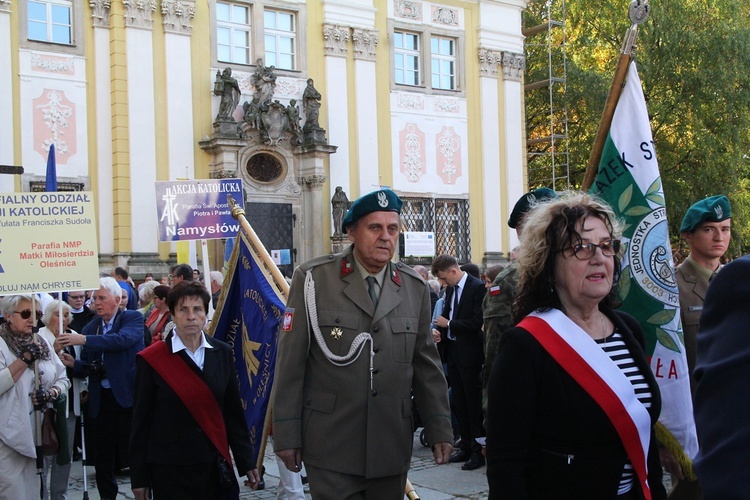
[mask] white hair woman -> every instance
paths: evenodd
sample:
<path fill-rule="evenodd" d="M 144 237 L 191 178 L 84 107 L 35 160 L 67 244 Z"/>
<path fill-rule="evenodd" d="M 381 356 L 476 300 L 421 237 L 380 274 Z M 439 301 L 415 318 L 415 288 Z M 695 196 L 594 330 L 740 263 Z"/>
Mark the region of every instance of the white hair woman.
<path fill-rule="evenodd" d="M 66 397 L 60 397 L 55 403 L 55 408 L 57 412 L 57 429 L 59 445 L 58 453 L 50 456 L 45 456 L 43 474 L 43 485 L 45 499 L 47 488 L 47 476 L 50 476 L 49 495 L 51 500 L 67 499 L 68 480 L 72 463 L 72 449 L 76 418 L 80 413 L 80 394 L 84 381 L 80 379 L 74 379 L 68 371 L 68 376 L 72 386 Z M 45 307 L 42 321 L 46 326 L 40 329 L 39 333 L 60 357 L 64 364 L 63 354 L 64 350 L 57 341 L 57 337 L 63 332 L 71 333 L 69 325 L 73 317 L 72 308 L 68 303 L 55 300 Z M 62 308 L 62 321 L 59 313 Z"/>
<path fill-rule="evenodd" d="M 34 438 L 35 421 L 37 416 L 34 405 L 45 407 L 67 392 L 69 385 L 64 366 L 47 341 L 40 337 L 34 341 L 33 329 L 41 314 L 38 298 L 28 295 L 6 296 L 0 305 L 0 309 L 7 322 L 0 325 L 0 420 L 3 424 L 0 430 L 0 498 L 29 499 L 39 497 L 39 481 L 36 474 L 36 458 L 37 450 Z M 34 364 L 38 364 L 39 385 L 35 383 Z"/>

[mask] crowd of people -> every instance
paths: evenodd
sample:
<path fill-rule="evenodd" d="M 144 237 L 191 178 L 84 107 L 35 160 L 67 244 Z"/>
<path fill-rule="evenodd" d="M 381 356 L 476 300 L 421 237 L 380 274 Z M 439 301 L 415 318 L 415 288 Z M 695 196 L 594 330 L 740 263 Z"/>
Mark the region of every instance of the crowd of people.
<path fill-rule="evenodd" d="M 165 285 L 148 276 L 137 288 L 125 269 L 117 266 L 109 276 L 101 276 L 98 290 L 66 292 L 55 298 L 47 294 L 3 296 L 0 304 L 0 411 L 6 423 L 0 432 L 0 498 L 26 499 L 39 498 L 41 469 L 41 496 L 53 500 L 66 499 L 73 457 L 80 455 L 95 469 L 96 487 L 102 499 L 115 499 L 119 493 L 115 473 L 129 469 L 133 491 L 137 498 L 234 498 L 239 492 L 231 462 L 247 477 L 246 485 L 256 489 L 260 483 L 242 410 L 230 347 L 204 335 L 210 300 L 220 292 L 222 278 L 212 274 L 211 291 L 200 281 L 200 273 L 184 263 L 173 267 Z M 42 448 L 39 434 L 47 424 L 48 407 L 55 414 L 56 448 Z M 192 409 L 208 407 L 210 401 L 218 402 L 208 421 L 191 414 Z M 170 374 L 182 370 L 177 386 L 163 371 L 164 366 Z M 191 384 L 186 399 L 181 399 L 188 377 Z"/>
<path fill-rule="evenodd" d="M 400 500 L 406 490 L 416 421 L 437 464 L 460 463 L 463 471 L 485 467 L 491 498 L 667 499 L 662 477 L 664 469 L 672 476 L 670 498 L 735 498 L 747 491 L 725 467 L 746 457 L 750 438 L 748 405 L 738 396 L 748 377 L 748 350 L 740 339 L 748 312 L 736 303 L 749 294 L 750 260 L 743 257 L 722 270 L 731 234 L 731 207 L 726 196 L 713 196 L 695 203 L 686 213 L 680 230 L 690 252 L 675 270 L 700 449 L 694 458 L 698 479 L 658 440 L 655 430 L 662 407 L 661 391 L 649 363 L 642 324 L 617 308 L 622 254 L 622 226 L 609 205 L 583 192 L 556 193 L 543 187 L 526 193 L 516 203 L 508 223 L 521 242 L 509 264 L 481 268 L 448 255 L 435 256 L 430 269 L 393 261 L 401 227 L 401 198 L 386 188 L 355 199 L 340 224 L 351 244 L 340 254 L 320 256 L 295 268 L 280 329 L 272 394 L 274 447 L 282 473 L 279 498 L 300 500 L 303 463 L 313 499 L 370 498 Z M 38 468 L 43 470 L 43 496 L 65 498 L 71 462 L 80 446 L 78 419 L 85 419 L 85 452 L 95 468 L 97 489 L 104 500 L 117 497 L 116 471 L 129 468 L 135 498 L 237 498 L 239 490 L 233 466 L 250 488 L 262 487 L 242 409 L 231 347 L 204 334 L 208 312 L 217 305 L 224 276 L 212 271 L 205 286 L 199 272 L 182 263 L 157 282 L 151 274 L 137 288 L 124 268 L 117 267 L 91 295 L 75 290 L 54 298 L 44 294 L 4 296 L 0 306 L 0 417 L 7 424 L 0 428 L 0 498 L 35 498 L 39 492 Z M 59 446 L 40 460 L 38 431 L 45 408 L 56 410 Z"/>

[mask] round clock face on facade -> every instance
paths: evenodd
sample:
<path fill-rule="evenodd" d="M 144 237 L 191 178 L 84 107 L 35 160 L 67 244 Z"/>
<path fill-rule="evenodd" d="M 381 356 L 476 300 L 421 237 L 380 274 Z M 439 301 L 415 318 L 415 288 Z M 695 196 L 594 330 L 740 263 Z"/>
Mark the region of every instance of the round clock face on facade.
<path fill-rule="evenodd" d="M 272 183 L 280 179 L 284 173 L 284 168 L 278 158 L 270 154 L 260 153 L 253 156 L 247 161 L 246 168 L 248 175 L 257 182 L 264 183 Z"/>

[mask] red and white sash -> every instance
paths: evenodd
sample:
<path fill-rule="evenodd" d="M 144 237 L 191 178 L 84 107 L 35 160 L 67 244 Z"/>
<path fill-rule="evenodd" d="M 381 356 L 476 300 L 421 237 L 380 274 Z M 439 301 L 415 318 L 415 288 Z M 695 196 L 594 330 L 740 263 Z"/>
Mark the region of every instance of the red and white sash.
<path fill-rule="evenodd" d="M 631 383 L 618 367 L 591 337 L 563 313 L 555 308 L 545 312 L 535 312 L 530 314 L 517 325 L 530 332 L 563 369 L 595 400 L 608 416 L 617 431 L 643 490 L 646 500 L 651 500 L 651 495 L 647 480 L 647 457 L 650 441 L 651 419 L 647 410 L 637 398 Z"/>

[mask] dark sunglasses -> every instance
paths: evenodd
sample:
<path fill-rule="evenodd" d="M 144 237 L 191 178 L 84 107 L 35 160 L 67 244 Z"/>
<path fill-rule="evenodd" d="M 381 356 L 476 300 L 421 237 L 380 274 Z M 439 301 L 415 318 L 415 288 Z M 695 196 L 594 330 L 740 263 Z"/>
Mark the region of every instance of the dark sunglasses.
<path fill-rule="evenodd" d="M 16 313 L 20 315 L 22 319 L 27 320 L 31 317 L 32 313 L 32 311 L 28 309 L 26 309 L 22 311 L 14 311 L 14 313 Z M 37 320 L 41 319 L 42 315 L 41 311 L 36 311 L 35 314 Z"/>

